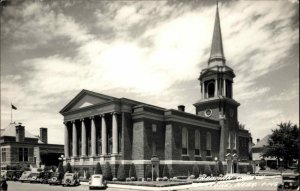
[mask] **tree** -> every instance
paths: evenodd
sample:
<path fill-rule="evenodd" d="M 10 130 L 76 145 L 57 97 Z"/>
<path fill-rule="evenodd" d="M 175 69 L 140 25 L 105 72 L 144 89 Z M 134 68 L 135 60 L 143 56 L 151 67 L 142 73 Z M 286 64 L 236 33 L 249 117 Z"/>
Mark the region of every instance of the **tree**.
<path fill-rule="evenodd" d="M 276 126 L 280 127 L 272 131 L 272 133 L 268 141 L 268 145 L 264 146 L 263 151 L 263 157 L 275 157 L 279 164 L 279 159 L 283 159 L 286 168 L 290 162 L 298 157 L 297 155 L 298 151 L 297 144 L 297 140 L 300 135 L 299 127 L 297 125 L 293 124 L 290 122 L 282 122 Z"/>
<path fill-rule="evenodd" d="M 210 166 L 206 164 L 204 167 L 204 169 L 203 173 L 207 175 L 208 176 L 210 176 L 212 174 L 211 169 L 211 167 Z"/>
<path fill-rule="evenodd" d="M 225 175 L 224 174 L 224 169 L 222 161 L 218 161 L 219 174 Z"/>
<path fill-rule="evenodd" d="M 126 177 L 125 176 L 124 166 L 121 164 L 120 166 L 119 164 L 117 175 L 117 179 L 120 181 L 125 181 Z"/>
<path fill-rule="evenodd" d="M 95 170 L 95 174 L 102 174 L 102 172 L 101 167 L 99 161 L 96 165 Z"/>
<path fill-rule="evenodd" d="M 68 162 L 66 166 L 66 172 L 72 173 L 72 168 L 69 162 Z"/>
<path fill-rule="evenodd" d="M 151 165 L 147 165 L 146 167 L 145 174 L 145 178 L 152 178 L 152 169 Z"/>
<path fill-rule="evenodd" d="M 196 165 L 193 165 L 193 175 L 196 177 L 194 178 L 198 178 L 200 171 L 198 165 L 194 164 Z"/>
<path fill-rule="evenodd" d="M 132 163 L 130 167 L 129 174 L 130 179 L 132 177 L 134 177 L 136 180 L 136 174 L 135 165 Z"/>
<path fill-rule="evenodd" d="M 105 181 L 106 180 L 111 181 L 113 177 L 110 165 L 107 161 L 105 164 L 103 176 Z"/>
<path fill-rule="evenodd" d="M 213 167 L 212 173 L 214 176 L 218 176 L 219 174 L 219 168 L 218 164 L 215 164 Z"/>
<path fill-rule="evenodd" d="M 166 165 L 164 165 L 163 172 L 163 177 L 168 177 L 169 179 L 169 173 L 168 166 Z"/>

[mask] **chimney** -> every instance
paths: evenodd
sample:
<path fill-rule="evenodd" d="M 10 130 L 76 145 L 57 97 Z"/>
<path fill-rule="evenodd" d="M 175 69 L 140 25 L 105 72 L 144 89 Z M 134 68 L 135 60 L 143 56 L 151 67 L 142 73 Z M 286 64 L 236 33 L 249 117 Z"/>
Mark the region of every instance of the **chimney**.
<path fill-rule="evenodd" d="M 257 144 L 260 140 L 261 139 L 257 139 Z"/>
<path fill-rule="evenodd" d="M 24 142 L 25 136 L 25 127 L 21 125 L 23 124 L 19 123 L 16 127 L 15 125 L 16 129 L 16 142 Z"/>
<path fill-rule="evenodd" d="M 185 112 L 185 106 L 183 105 L 179 105 L 178 108 L 179 111 Z"/>
<path fill-rule="evenodd" d="M 40 127 L 40 139 L 39 137 L 40 141 L 41 141 L 46 144 L 47 144 L 47 135 L 48 137 L 47 132 L 47 128 L 42 127 L 41 129 Z"/>

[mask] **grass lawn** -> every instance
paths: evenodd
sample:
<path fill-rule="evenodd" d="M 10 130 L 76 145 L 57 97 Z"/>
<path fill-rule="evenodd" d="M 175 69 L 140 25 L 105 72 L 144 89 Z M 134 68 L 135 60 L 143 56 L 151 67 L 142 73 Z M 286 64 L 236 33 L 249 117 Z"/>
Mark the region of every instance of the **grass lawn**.
<path fill-rule="evenodd" d="M 129 182 L 121 181 L 109 181 L 108 184 L 116 184 L 127 185 L 142 186 L 157 187 L 161 187 L 176 186 L 181 185 L 192 184 L 192 182 L 180 182 L 164 181 L 133 181 Z"/>

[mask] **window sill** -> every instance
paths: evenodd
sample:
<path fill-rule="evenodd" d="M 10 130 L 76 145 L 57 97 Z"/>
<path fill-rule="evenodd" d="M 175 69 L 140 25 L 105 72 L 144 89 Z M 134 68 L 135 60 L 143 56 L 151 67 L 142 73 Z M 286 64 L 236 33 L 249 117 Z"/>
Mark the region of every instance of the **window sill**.
<path fill-rule="evenodd" d="M 187 154 L 181 154 L 182 157 L 189 157 L 191 155 Z"/>

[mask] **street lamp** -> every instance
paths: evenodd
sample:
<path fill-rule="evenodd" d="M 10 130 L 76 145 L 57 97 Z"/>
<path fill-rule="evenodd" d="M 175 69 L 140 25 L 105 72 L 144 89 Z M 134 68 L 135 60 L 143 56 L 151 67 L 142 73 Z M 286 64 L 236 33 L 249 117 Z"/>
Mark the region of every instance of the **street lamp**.
<path fill-rule="evenodd" d="M 214 157 L 215 162 L 216 164 L 215 168 L 217 168 L 217 165 L 218 157 Z M 217 176 L 216 178 L 216 182 L 214 183 L 217 183 Z M 220 170 L 220 169 L 219 168 L 219 170 Z"/>

